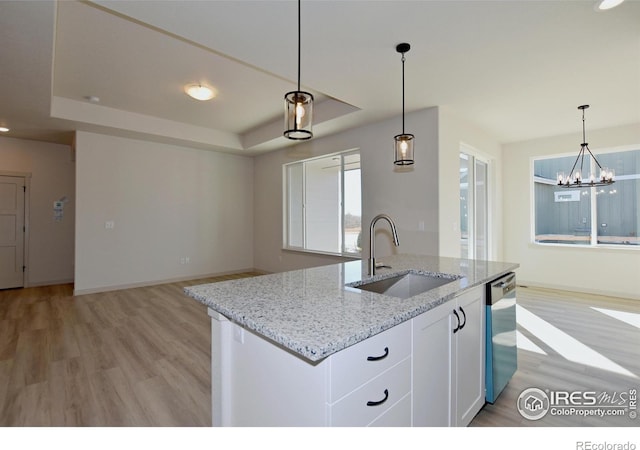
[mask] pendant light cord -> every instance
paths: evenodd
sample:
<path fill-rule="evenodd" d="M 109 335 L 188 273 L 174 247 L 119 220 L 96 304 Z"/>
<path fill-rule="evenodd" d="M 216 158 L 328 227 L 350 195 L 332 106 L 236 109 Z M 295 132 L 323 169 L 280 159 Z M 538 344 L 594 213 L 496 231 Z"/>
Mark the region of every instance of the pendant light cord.
<path fill-rule="evenodd" d="M 585 117 L 584 108 L 582 111 L 582 125 L 583 137 L 583 141 L 582 139 L 583 145 L 586 141 L 585 128 Z"/>
<path fill-rule="evenodd" d="M 587 143 L 586 142 L 585 124 L 585 111 L 586 110 L 582 109 L 582 119 L 583 137 L 583 144 Z"/>
<path fill-rule="evenodd" d="M 582 149 L 583 158 L 584 160 L 584 148 L 588 149 L 587 150 L 598 167 L 602 170 L 602 166 L 601 165 L 595 156 L 591 151 L 588 146 L 588 143 L 586 142 L 585 123 L 585 110 L 583 107 L 582 111 L 583 133 L 583 142 L 581 147 L 583 150 Z M 581 163 L 581 171 L 582 169 L 582 161 Z"/>
<path fill-rule="evenodd" d="M 301 68 L 301 12 L 301 0 L 298 0 L 298 77 L 297 90 L 300 91 Z"/>
<path fill-rule="evenodd" d="M 402 60 L 401 58 L 402 64 L 402 133 L 404 136 L 405 132 L 405 72 L 404 67 L 405 59 L 405 55 L 406 54 L 402 53 Z"/>

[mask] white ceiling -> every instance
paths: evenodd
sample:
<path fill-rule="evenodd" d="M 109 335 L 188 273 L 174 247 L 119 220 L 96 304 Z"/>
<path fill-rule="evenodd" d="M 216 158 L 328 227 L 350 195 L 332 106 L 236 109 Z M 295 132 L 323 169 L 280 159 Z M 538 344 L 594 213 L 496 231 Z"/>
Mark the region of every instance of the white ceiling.
<path fill-rule="evenodd" d="M 0 1 L 0 124 L 11 127 L 11 136 L 68 143 L 77 128 L 253 155 L 292 143 L 282 137 L 283 95 L 297 86 L 297 6 L 295 1 L 178 1 L 14 2 Z M 640 1 L 629 0 L 613 10 L 597 13 L 591 0 L 569 1 L 410 1 L 302 0 L 302 85 L 316 95 L 314 134 L 318 137 L 397 115 L 401 112 L 401 63 L 395 45 L 408 41 L 412 47 L 406 58 L 406 111 L 442 105 L 473 121 L 504 143 L 573 132 L 580 138 L 579 104 L 590 103 L 586 127 L 593 129 L 640 122 Z M 210 102 L 197 102 L 183 94 L 183 85 L 194 81 L 212 85 L 219 95 Z M 89 103 L 85 96 L 99 96 L 100 104 Z"/>

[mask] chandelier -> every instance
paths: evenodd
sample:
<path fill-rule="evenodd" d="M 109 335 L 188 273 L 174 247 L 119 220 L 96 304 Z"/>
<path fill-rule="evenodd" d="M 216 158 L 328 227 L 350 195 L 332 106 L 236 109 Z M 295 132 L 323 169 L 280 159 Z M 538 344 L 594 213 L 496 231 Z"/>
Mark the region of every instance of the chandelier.
<path fill-rule="evenodd" d="M 562 187 L 566 188 L 587 187 L 606 186 L 614 183 L 615 174 L 613 170 L 602 166 L 590 150 L 586 141 L 585 132 L 585 109 L 589 108 L 589 105 L 582 105 L 577 108 L 582 111 L 582 125 L 583 141 L 579 153 L 569 174 L 567 175 L 563 172 L 557 172 L 557 184 Z M 584 170 L 585 149 L 592 158 L 599 170 L 590 172 L 588 178 L 583 178 Z M 580 162 L 580 166 L 578 168 L 578 162 Z"/>

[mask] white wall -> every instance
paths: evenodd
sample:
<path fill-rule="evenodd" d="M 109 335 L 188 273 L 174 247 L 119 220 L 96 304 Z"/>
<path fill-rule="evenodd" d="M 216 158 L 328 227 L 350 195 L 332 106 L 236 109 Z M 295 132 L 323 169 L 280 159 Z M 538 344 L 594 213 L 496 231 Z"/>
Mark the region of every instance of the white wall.
<path fill-rule="evenodd" d="M 503 260 L 502 229 L 502 173 L 501 152 L 502 148 L 498 140 L 469 121 L 458 116 L 452 111 L 445 107 L 439 107 L 439 153 L 438 157 L 440 178 L 439 183 L 439 256 L 460 257 L 460 198 L 459 175 L 461 143 L 475 149 L 474 156 L 479 156 L 490 161 L 489 184 L 489 227 L 492 238 L 490 245 L 490 260 Z"/>
<path fill-rule="evenodd" d="M 253 162 L 250 158 L 182 147 L 78 131 L 76 140 L 77 169 L 76 260 L 75 287 L 77 294 L 157 282 L 253 269 Z M 105 221 L 114 221 L 115 227 L 111 230 L 105 229 Z M 190 264 L 181 264 L 181 258 L 189 257 Z"/>
<path fill-rule="evenodd" d="M 71 158 L 71 150 L 69 146 L 5 137 L 0 137 L 0 171 L 30 173 L 29 212 L 29 235 L 26 286 L 47 285 L 72 282 L 74 275 L 74 258 L 75 180 L 75 166 Z M 56 222 L 53 215 L 53 202 L 66 196 L 68 200 L 64 207 L 64 215 L 62 221 Z"/>
<path fill-rule="evenodd" d="M 324 138 L 316 138 L 307 142 L 256 157 L 255 164 L 255 267 L 267 271 L 275 272 L 338 262 L 340 258 L 322 255 L 307 254 L 282 250 L 283 217 L 282 204 L 282 165 L 289 162 L 341 151 L 359 148 L 361 152 L 363 228 L 363 258 L 368 257 L 369 222 L 378 213 L 388 213 L 394 220 L 398 229 L 400 246 L 397 250 L 392 243 L 386 222 L 379 222 L 376 234 L 376 255 L 379 259 L 394 252 L 429 254 L 438 254 L 438 111 L 436 107 L 405 115 L 405 130 L 415 135 L 415 165 L 406 171 L 393 166 L 393 136 L 401 132 L 401 116 Z"/>
<path fill-rule="evenodd" d="M 540 245 L 532 244 L 531 232 L 532 216 L 532 189 L 531 170 L 533 157 L 563 153 L 578 154 L 580 139 L 578 132 L 572 134 L 505 145 L 503 149 L 503 164 L 506 169 L 503 174 L 504 200 L 505 209 L 504 220 L 504 259 L 520 263 L 518 274 L 520 284 L 605 294 L 640 299 L 640 249 L 600 248 L 587 248 Z M 640 124 L 589 131 L 590 148 L 598 157 L 598 150 L 629 145 L 640 145 Z"/>

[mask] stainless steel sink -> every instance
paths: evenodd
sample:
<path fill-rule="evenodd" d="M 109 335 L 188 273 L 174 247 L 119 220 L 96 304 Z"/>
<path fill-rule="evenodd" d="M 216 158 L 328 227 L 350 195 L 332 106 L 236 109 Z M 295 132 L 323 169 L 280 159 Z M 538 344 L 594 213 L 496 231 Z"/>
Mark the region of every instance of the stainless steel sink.
<path fill-rule="evenodd" d="M 409 272 L 400 274 L 380 280 L 368 282 L 357 282 L 348 284 L 347 286 L 358 290 L 364 290 L 389 296 L 406 299 L 455 281 L 461 278 L 459 275 L 436 273 L 438 274 L 425 274 Z"/>

